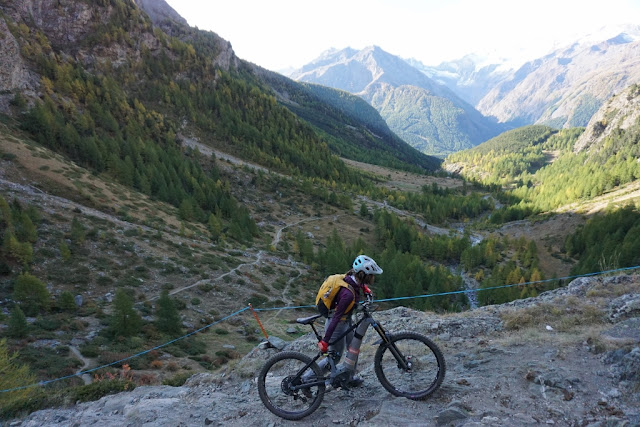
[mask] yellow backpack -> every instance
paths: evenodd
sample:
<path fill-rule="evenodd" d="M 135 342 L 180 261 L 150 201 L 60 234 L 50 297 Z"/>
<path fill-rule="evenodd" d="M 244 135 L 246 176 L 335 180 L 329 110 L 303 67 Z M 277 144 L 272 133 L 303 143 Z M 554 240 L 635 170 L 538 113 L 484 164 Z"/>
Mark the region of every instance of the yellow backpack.
<path fill-rule="evenodd" d="M 344 274 L 337 274 L 328 277 L 323 283 L 318 292 L 316 299 L 316 305 L 319 311 L 323 316 L 328 317 L 329 316 L 333 301 L 340 289 L 344 287 L 350 290 L 354 294 L 354 299 L 347 308 L 346 313 L 350 312 L 355 303 L 356 294 L 355 291 L 351 285 L 344 281 Z"/>

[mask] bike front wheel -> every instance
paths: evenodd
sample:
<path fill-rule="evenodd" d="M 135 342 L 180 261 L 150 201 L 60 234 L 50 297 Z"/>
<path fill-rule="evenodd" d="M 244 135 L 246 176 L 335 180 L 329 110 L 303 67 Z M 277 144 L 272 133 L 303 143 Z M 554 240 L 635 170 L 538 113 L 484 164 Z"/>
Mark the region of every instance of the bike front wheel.
<path fill-rule="evenodd" d="M 311 359 L 302 353 L 294 352 L 283 352 L 275 355 L 267 361 L 258 376 L 258 387 L 259 395 L 264 405 L 274 414 L 288 420 L 299 420 L 314 412 L 322 402 L 325 390 L 324 380 L 322 371 L 316 363 L 311 363 Z M 316 384 L 304 388 L 304 383 Z M 303 371 L 308 364 L 310 366 Z"/>
<path fill-rule="evenodd" d="M 380 382 L 387 391 L 396 396 L 404 397 L 415 400 L 425 399 L 438 389 L 444 380 L 446 369 L 445 361 L 441 351 L 433 341 L 421 334 L 410 332 L 389 335 L 389 343 L 383 342 L 377 350 L 374 361 L 375 372 Z"/>

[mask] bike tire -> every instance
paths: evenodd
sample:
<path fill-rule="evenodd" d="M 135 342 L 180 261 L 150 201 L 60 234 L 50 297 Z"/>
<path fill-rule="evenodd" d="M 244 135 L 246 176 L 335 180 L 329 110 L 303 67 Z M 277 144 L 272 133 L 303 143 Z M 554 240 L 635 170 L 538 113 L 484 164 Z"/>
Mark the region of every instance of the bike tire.
<path fill-rule="evenodd" d="M 299 420 L 313 413 L 320 405 L 323 399 L 325 391 L 325 382 L 309 388 L 311 397 L 305 396 L 302 390 L 289 391 L 288 384 L 300 385 L 299 380 L 292 380 L 298 371 L 311 362 L 311 358 L 299 352 L 281 352 L 269 359 L 260 371 L 258 378 L 258 389 L 260 398 L 265 406 L 275 415 L 288 420 Z M 313 373 L 309 373 L 309 382 L 323 379 L 323 373 L 316 363 L 311 363 L 310 368 Z"/>
<path fill-rule="evenodd" d="M 382 386 L 393 395 L 414 400 L 423 400 L 432 394 L 442 385 L 446 372 L 446 364 L 442 353 L 438 346 L 430 339 L 422 334 L 411 332 L 404 332 L 389 336 L 389 343 L 383 342 L 376 352 L 374 362 L 375 373 Z M 392 346 L 397 349 L 411 363 L 411 369 L 403 370 L 391 350 Z"/>

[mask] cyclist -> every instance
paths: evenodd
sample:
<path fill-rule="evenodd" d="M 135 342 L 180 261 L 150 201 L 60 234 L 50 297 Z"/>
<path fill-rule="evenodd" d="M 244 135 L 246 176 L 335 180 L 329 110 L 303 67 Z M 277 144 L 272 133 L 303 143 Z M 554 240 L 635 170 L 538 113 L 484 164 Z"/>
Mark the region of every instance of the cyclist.
<path fill-rule="evenodd" d="M 335 352 L 334 363 L 338 363 L 344 351 L 353 339 L 354 331 L 352 331 L 336 342 L 328 344 L 333 336 L 337 337 L 345 333 L 352 325 L 352 314 L 362 294 L 372 294 L 369 286 L 374 284 L 375 276 L 384 272 L 373 259 L 365 255 L 358 255 L 354 261 L 352 267 L 346 274 L 330 276 L 323 284 L 317 300 L 319 311 L 327 316 L 324 338 L 318 343 L 319 350 L 325 354 L 329 349 Z M 320 301 L 322 291 L 331 280 L 336 280 L 339 290 L 333 293 L 332 301 Z M 346 386 L 355 387 L 362 385 L 363 381 L 358 376 L 353 376 Z M 328 370 L 328 359 L 326 358 L 317 363 L 321 369 Z"/>

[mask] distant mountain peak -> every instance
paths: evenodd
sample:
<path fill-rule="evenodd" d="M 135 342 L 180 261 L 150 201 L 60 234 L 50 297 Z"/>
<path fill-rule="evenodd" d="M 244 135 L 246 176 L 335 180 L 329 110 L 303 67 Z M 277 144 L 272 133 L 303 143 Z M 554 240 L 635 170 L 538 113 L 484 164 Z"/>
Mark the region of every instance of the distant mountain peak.
<path fill-rule="evenodd" d="M 629 84 L 640 81 L 640 25 L 617 25 L 604 27 L 573 42 L 558 48 L 544 57 L 525 63 L 521 68 L 507 76 L 499 82 L 482 98 L 475 105 L 485 115 L 494 117 L 500 122 L 510 122 L 516 125 L 543 124 L 558 128 L 567 127 L 584 127 L 591 117 L 608 98 L 626 88 Z"/>
<path fill-rule="evenodd" d="M 498 127 L 487 119 L 447 87 L 436 82 L 401 58 L 385 51 L 380 46 L 372 45 L 359 50 L 349 49 L 325 51 L 315 60 L 290 75 L 292 79 L 326 86 L 356 94 L 376 108 L 394 131 L 412 146 L 428 154 L 441 155 L 464 148 L 468 148 L 493 136 L 499 132 Z"/>
<path fill-rule="evenodd" d="M 630 43 L 636 40 L 635 39 L 635 38 L 626 33 L 623 32 L 614 37 L 607 40 L 606 42 L 609 44 L 623 44 Z"/>

